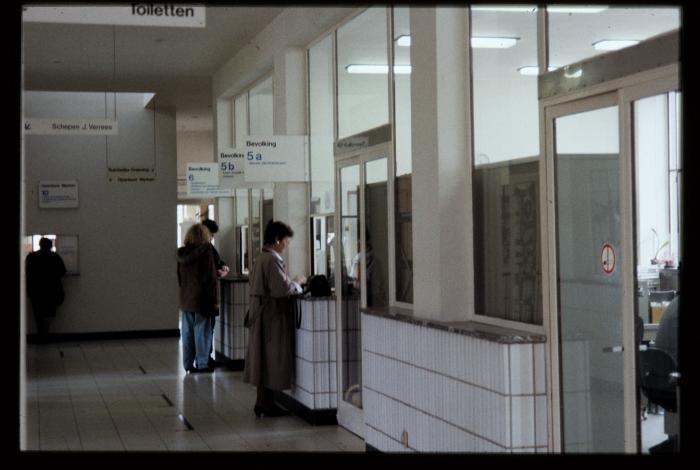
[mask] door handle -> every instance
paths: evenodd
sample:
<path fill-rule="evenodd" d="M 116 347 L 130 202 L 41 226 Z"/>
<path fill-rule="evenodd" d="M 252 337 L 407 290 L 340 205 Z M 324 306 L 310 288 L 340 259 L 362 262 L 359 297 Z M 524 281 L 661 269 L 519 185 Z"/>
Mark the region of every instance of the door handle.
<path fill-rule="evenodd" d="M 623 351 L 625 347 L 621 346 L 608 346 L 610 347 L 605 347 L 603 348 L 603 352 L 610 353 L 619 353 Z"/>

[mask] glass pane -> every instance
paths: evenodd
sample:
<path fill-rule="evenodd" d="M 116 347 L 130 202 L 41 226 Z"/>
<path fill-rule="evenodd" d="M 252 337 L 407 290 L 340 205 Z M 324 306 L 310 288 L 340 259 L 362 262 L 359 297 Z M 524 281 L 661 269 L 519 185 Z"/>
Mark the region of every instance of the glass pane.
<path fill-rule="evenodd" d="M 624 452 L 624 437 L 623 353 L 610 348 L 622 346 L 622 286 L 619 266 L 623 255 L 620 244 L 618 108 L 615 106 L 559 118 L 555 122 L 555 151 L 559 313 L 561 352 L 561 372 L 564 434 L 563 443 L 565 452 Z"/>
<path fill-rule="evenodd" d="M 249 216 L 248 197 L 248 189 L 235 189 L 236 220 L 237 252 L 237 265 L 239 274 L 248 274 L 249 270 L 249 263 L 247 254 L 248 250 L 248 220 Z"/>
<path fill-rule="evenodd" d="M 332 36 L 328 36 L 309 50 L 309 86 L 311 185 L 311 214 L 334 212 L 334 192 L 333 115 L 333 89 Z"/>
<path fill-rule="evenodd" d="M 395 158 L 396 166 L 395 189 L 395 233 L 396 245 L 395 250 L 396 268 L 396 301 L 413 303 L 413 280 L 412 225 L 411 178 L 412 167 L 411 156 L 411 113 L 410 74 L 395 74 L 395 97 L 394 101 L 395 111 Z M 409 9 L 405 7 L 395 7 L 394 12 L 394 53 L 395 65 L 410 67 L 410 41 L 405 40 L 410 37 Z"/>
<path fill-rule="evenodd" d="M 252 222 L 250 228 L 250 234 L 252 246 L 252 263 L 253 267 L 262 248 L 263 236 L 261 224 L 263 195 L 261 189 L 251 189 L 252 197 L 251 196 L 252 203 Z"/>
<path fill-rule="evenodd" d="M 475 314 L 532 324 L 542 324 L 539 200 L 539 146 L 537 72 L 537 10 L 535 6 L 518 8 L 512 11 L 486 5 L 472 8 L 472 45 L 474 148 L 473 202 L 474 212 L 475 298 Z M 510 46 L 500 48 L 482 47 L 481 40 L 495 37 L 515 39 Z M 534 67 L 534 75 L 525 67 Z"/>
<path fill-rule="evenodd" d="M 249 135 L 248 130 L 248 120 L 247 101 L 248 103 L 247 93 L 245 93 L 235 97 L 234 104 L 234 118 L 235 140 L 235 144 L 237 148 L 245 147 L 245 138 Z"/>
<path fill-rule="evenodd" d="M 388 57 L 387 50 L 386 9 L 373 6 L 337 30 L 338 89 L 338 138 L 350 136 L 388 123 Z M 369 68 L 357 66 L 371 65 L 380 67 Z"/>
<path fill-rule="evenodd" d="M 364 263 L 366 270 L 366 289 L 367 307 L 386 308 L 388 304 L 388 226 L 387 199 L 387 158 L 380 158 L 366 163 L 365 206 L 365 237 L 366 251 Z"/>
<path fill-rule="evenodd" d="M 342 396 L 344 401 L 361 408 L 362 404 L 361 371 L 360 326 L 360 290 L 361 286 L 359 276 L 360 250 L 359 201 L 360 169 L 358 165 L 342 168 L 340 172 L 341 208 L 341 223 L 342 237 L 341 244 L 342 288 L 341 318 L 342 324 Z"/>
<path fill-rule="evenodd" d="M 268 136 L 273 135 L 273 94 L 272 77 L 269 77 L 251 89 L 249 95 L 249 135 L 256 136 Z"/>
<path fill-rule="evenodd" d="M 549 62 L 551 67 L 557 68 L 589 58 L 615 49 L 629 46 L 653 36 L 679 28 L 680 24 L 680 9 L 676 7 L 652 8 L 561 5 L 549 5 L 548 10 L 549 40 Z M 631 42 L 609 42 L 616 40 L 633 41 Z"/>
<path fill-rule="evenodd" d="M 323 274 L 328 278 L 331 289 L 334 289 L 334 244 L 335 234 L 333 225 L 334 221 L 333 216 L 318 216 L 312 218 L 313 230 L 312 246 L 313 258 L 313 274 Z"/>

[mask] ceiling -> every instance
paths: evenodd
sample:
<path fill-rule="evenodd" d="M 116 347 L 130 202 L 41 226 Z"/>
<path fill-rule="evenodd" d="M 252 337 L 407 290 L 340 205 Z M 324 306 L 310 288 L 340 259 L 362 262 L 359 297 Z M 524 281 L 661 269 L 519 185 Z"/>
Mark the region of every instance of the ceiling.
<path fill-rule="evenodd" d="M 156 92 L 156 101 L 160 106 L 176 106 L 178 131 L 213 130 L 211 79 L 214 73 L 269 24 L 285 8 L 278 6 L 207 6 L 205 28 L 157 27 L 38 23 L 22 23 L 23 42 L 24 90 Z"/>

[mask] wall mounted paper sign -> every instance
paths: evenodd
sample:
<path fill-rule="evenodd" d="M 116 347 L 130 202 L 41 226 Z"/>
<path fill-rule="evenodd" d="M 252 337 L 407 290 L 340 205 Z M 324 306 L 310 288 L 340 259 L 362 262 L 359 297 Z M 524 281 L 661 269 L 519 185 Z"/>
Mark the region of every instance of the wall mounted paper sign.
<path fill-rule="evenodd" d="M 78 193 L 78 180 L 58 180 L 56 181 L 40 181 L 38 190 L 39 208 L 46 209 L 54 209 L 77 208 L 79 204 Z"/>
<path fill-rule="evenodd" d="M 78 257 L 78 235 L 56 235 L 55 245 L 56 251 L 62 258 L 66 268 L 67 274 L 79 274 Z"/>
<path fill-rule="evenodd" d="M 604 273 L 608 275 L 612 274 L 615 270 L 616 261 L 615 256 L 615 252 L 613 246 L 609 243 L 604 243 L 601 252 L 601 265 Z"/>
<path fill-rule="evenodd" d="M 221 188 L 232 189 L 242 186 L 245 182 L 244 173 L 245 149 L 223 148 L 219 149 L 218 158 L 220 169 L 220 176 L 219 183 Z"/>
<path fill-rule="evenodd" d="M 60 118 L 50 119 L 39 119 L 27 118 L 23 124 L 23 130 L 25 135 L 118 135 L 118 126 L 117 121 L 110 119 L 64 119 Z"/>
<path fill-rule="evenodd" d="M 301 182 L 308 181 L 308 173 L 306 165 L 308 152 L 308 138 L 304 136 L 251 136 L 246 138 L 245 167 L 244 177 L 246 182 Z"/>
<path fill-rule="evenodd" d="M 145 4 L 133 3 L 128 5 L 118 6 L 63 6 L 59 7 L 41 6 L 24 6 L 22 21 L 27 22 L 50 23 L 64 23 L 120 25 L 181 27 L 205 27 L 206 6 L 201 6 L 178 4 Z"/>
<path fill-rule="evenodd" d="M 226 197 L 231 196 L 231 190 L 219 188 L 219 163 L 188 163 L 187 166 L 186 176 L 187 180 L 188 196 L 193 197 Z"/>

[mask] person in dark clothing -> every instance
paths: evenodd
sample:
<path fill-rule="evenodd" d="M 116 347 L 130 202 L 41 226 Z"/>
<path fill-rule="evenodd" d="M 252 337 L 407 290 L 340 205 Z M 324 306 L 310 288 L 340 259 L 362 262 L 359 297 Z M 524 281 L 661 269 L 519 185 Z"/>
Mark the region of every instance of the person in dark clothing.
<path fill-rule="evenodd" d="M 185 238 L 185 246 L 178 249 L 177 256 L 178 265 L 177 270 L 179 289 L 179 301 L 182 312 L 182 332 L 181 336 L 183 352 L 183 367 L 188 372 L 213 372 L 209 365 L 209 353 L 211 346 L 211 318 L 219 308 L 218 299 L 218 283 L 216 266 L 208 229 L 201 224 L 194 224 L 188 231 Z"/>
<path fill-rule="evenodd" d="M 26 258 L 26 270 L 27 293 L 32 303 L 33 312 L 36 322 L 40 342 L 46 342 L 48 338 L 48 331 L 50 322 L 56 315 L 56 308 L 63 303 L 65 295 L 61 279 L 67 272 L 62 258 L 56 253 L 52 252 L 53 243 L 50 239 L 42 237 L 39 242 L 40 250 L 29 254 Z"/>
<path fill-rule="evenodd" d="M 212 248 L 215 260 L 217 270 L 217 274 L 219 278 L 226 276 L 229 272 L 229 268 L 221 258 L 217 250 L 212 243 Z M 210 319 L 212 335 L 212 345 L 209 353 L 210 357 L 209 362 L 209 367 L 216 367 L 217 364 L 215 360 L 212 356 L 213 350 L 213 339 L 216 322 L 216 318 L 219 314 L 218 309 Z M 206 219 L 201 222 L 210 232 L 212 241 L 214 240 L 215 235 L 218 231 L 218 225 L 214 220 Z"/>

